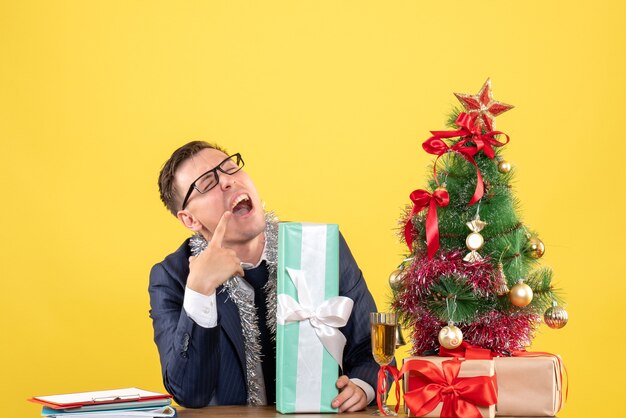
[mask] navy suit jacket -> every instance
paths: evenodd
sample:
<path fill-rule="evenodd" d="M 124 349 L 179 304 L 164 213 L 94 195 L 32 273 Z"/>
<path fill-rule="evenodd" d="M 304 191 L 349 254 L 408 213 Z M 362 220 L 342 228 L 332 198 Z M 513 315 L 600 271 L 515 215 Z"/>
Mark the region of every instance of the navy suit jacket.
<path fill-rule="evenodd" d="M 153 267 L 150 274 L 149 290 L 155 342 L 159 352 L 164 386 L 179 404 L 186 407 L 202 407 L 210 405 L 247 404 L 244 343 L 237 306 L 220 287 L 216 293 L 218 324 L 213 328 L 203 328 L 189 318 L 183 308 L 183 299 L 189 268 L 188 259 L 190 255 L 189 240 L 185 240 L 178 250 Z M 369 313 L 376 311 L 376 306 L 363 277 L 342 235 L 340 241 L 340 284 L 339 294 L 354 299 L 354 307 L 347 325 L 341 329 L 348 341 L 344 351 L 344 373 L 351 378 L 358 378 L 366 382 L 376 389 L 378 367 L 373 358 L 371 352 Z"/>

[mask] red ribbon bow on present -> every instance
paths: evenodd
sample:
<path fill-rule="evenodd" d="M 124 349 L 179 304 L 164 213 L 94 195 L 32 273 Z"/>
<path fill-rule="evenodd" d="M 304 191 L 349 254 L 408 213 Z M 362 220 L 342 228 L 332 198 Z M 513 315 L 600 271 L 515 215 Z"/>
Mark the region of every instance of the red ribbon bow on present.
<path fill-rule="evenodd" d="M 480 376 L 460 378 L 458 376 L 461 367 L 462 361 L 455 359 L 442 362 L 442 371 L 433 363 L 423 360 L 413 360 L 405 363 L 400 373 L 410 372 L 416 372 L 415 379 L 418 387 L 404 394 L 405 403 L 414 416 L 422 416 L 432 411 L 439 403 L 443 402 L 441 417 L 482 418 L 478 406 L 486 407 L 497 403 L 497 394 L 495 376 Z"/>
<path fill-rule="evenodd" d="M 410 198 L 414 205 L 410 215 L 405 225 L 404 233 L 406 242 L 411 252 L 412 250 L 413 236 L 412 234 L 413 224 L 412 220 L 413 216 L 429 206 L 426 222 L 426 233 L 428 252 L 428 257 L 430 260 L 439 248 L 439 237 L 437 213 L 437 206 L 444 207 L 448 205 L 449 201 L 449 193 L 444 189 L 435 190 L 432 194 L 425 190 L 417 189 L 410 194 Z"/>
<path fill-rule="evenodd" d="M 484 185 L 480 171 L 474 159 L 475 155 L 482 150 L 492 160 L 495 156 L 495 151 L 493 147 L 500 147 L 506 145 L 510 139 L 508 135 L 499 131 L 490 131 L 483 134 L 480 128 L 475 125 L 475 118 L 465 113 L 460 113 L 455 122 L 461 129 L 450 131 L 431 131 L 432 137 L 426 140 L 422 145 L 425 151 L 431 154 L 438 156 L 433 167 L 435 180 L 438 184 L 437 170 L 436 172 L 437 161 L 441 156 L 450 151 L 457 152 L 461 155 L 476 168 L 477 180 L 475 191 L 468 205 L 470 206 L 479 201 L 482 197 L 484 193 Z M 442 140 L 454 137 L 462 137 L 464 138 L 451 147 L 450 147 Z M 506 138 L 506 142 L 499 142 L 494 136 L 502 133 Z M 474 146 L 470 145 L 470 141 L 474 143 Z"/>
<path fill-rule="evenodd" d="M 439 357 L 451 357 L 464 358 L 469 360 L 478 359 L 491 359 L 499 355 L 487 349 L 477 346 L 472 345 L 464 341 L 456 348 L 452 349 L 448 349 L 440 345 L 439 352 Z"/>
<path fill-rule="evenodd" d="M 381 414 L 387 416 L 387 414 L 383 408 L 382 404 L 382 400 L 383 396 L 387 391 L 387 382 L 385 372 L 386 371 L 391 375 L 395 383 L 395 391 L 397 402 L 395 408 L 395 412 L 397 413 L 399 409 L 400 401 L 400 390 L 399 379 L 401 378 L 400 373 L 395 366 L 388 365 L 384 365 L 379 368 L 378 377 L 377 388 L 376 393 L 377 403 Z"/>

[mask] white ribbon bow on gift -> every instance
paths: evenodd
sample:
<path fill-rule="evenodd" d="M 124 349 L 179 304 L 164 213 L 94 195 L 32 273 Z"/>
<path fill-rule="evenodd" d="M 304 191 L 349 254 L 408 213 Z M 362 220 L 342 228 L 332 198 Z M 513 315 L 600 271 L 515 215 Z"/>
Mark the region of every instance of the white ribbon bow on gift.
<path fill-rule="evenodd" d="M 338 364 L 342 367 L 343 350 L 346 344 L 346 337 L 337 329 L 346 325 L 351 313 L 354 303 L 352 299 L 342 296 L 333 297 L 325 301 L 316 308 L 313 305 L 305 277 L 305 271 L 297 270 L 286 267 L 287 272 L 295 286 L 297 291 L 299 302 L 289 295 L 283 294 L 278 295 L 277 323 L 283 325 L 292 322 L 299 322 L 308 319 L 321 343 Z"/>

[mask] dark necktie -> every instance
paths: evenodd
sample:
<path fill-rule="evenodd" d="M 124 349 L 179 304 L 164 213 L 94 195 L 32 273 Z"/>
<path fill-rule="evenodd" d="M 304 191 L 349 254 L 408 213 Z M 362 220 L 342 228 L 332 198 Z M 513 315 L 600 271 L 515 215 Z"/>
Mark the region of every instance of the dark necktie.
<path fill-rule="evenodd" d="M 267 325 L 267 296 L 263 288 L 267 282 L 269 274 L 265 260 L 258 267 L 251 269 L 245 271 L 244 279 L 253 287 L 255 296 L 254 301 L 257 311 L 258 321 L 260 333 L 260 339 L 262 359 L 262 365 L 268 405 L 273 405 L 275 401 L 275 343 L 272 341 L 270 332 Z"/>

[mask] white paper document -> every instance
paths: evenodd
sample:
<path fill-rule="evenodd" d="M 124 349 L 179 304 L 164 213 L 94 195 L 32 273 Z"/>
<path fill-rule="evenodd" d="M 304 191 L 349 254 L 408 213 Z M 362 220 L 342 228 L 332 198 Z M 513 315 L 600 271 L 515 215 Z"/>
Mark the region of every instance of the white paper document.
<path fill-rule="evenodd" d="M 119 389 L 99 391 L 43 396 L 34 397 L 36 399 L 58 405 L 75 404 L 103 403 L 124 400 L 137 400 L 145 398 L 157 397 L 165 397 L 160 393 L 152 392 L 136 388 L 125 388 Z"/>

